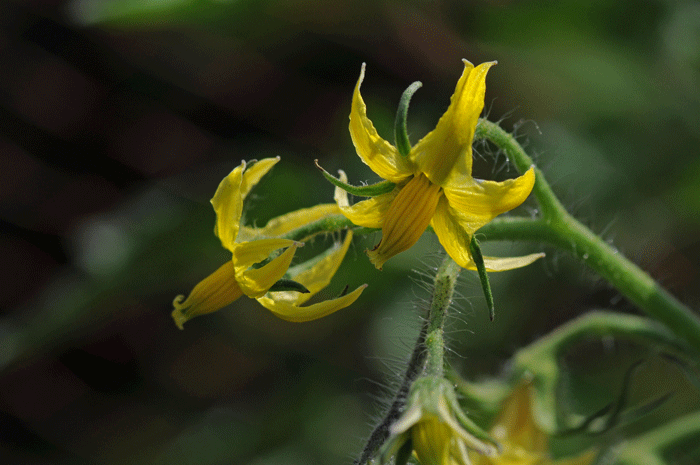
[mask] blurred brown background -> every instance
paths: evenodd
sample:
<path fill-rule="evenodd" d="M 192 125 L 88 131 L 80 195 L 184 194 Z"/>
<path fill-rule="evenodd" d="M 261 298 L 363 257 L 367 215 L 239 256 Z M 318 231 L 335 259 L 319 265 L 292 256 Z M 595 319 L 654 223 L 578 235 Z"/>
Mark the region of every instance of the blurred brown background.
<path fill-rule="evenodd" d="M 208 201 L 219 182 L 239 161 L 280 155 L 283 159 L 255 190 L 246 215 L 259 223 L 292 209 L 332 201 L 332 190 L 312 164 L 316 157 L 329 172 L 343 168 L 354 182 L 378 180 L 356 157 L 347 129 L 350 100 L 362 61 L 368 64 L 363 94 L 378 132 L 391 141 L 394 111 L 404 88 L 417 79 L 424 83 L 412 102 L 408 128 L 414 143 L 435 125 L 448 103 L 465 57 L 474 63 L 498 59 L 487 80 L 486 112 L 520 135 L 570 209 L 692 307 L 698 308 L 700 237 L 700 4 L 692 1 L 348 1 L 73 0 L 0 2 L 0 460 L 4 463 L 115 464 L 349 464 L 357 454 L 401 370 L 416 333 L 427 273 L 439 262 L 437 240 L 428 236 L 377 273 L 361 252 L 378 238 L 359 238 L 327 293 L 367 282 L 371 285 L 355 305 L 317 322 L 296 325 L 275 319 L 254 301 L 243 299 L 215 314 L 190 321 L 181 333 L 170 319 L 172 297 L 186 292 L 229 257 L 212 233 L 214 215 Z M 580 264 L 539 244 L 494 244 L 489 250 L 503 255 L 545 250 L 548 258 L 528 268 L 492 277 L 497 305 L 496 322 L 489 323 L 476 276 L 465 272 L 455 315 L 448 328 L 459 370 L 473 378 L 497 374 L 513 351 L 590 308 L 636 310 Z M 633 346 L 590 342 L 570 362 L 579 382 L 596 394 L 587 407 L 600 407 L 613 398 L 624 369 L 640 352 Z M 655 416 L 656 423 L 700 407 L 698 396 L 677 367 L 649 356 L 638 397 L 675 390 L 679 393 Z M 509 175 L 505 159 L 483 146 L 476 158 L 475 175 L 490 178 Z M 673 460 L 694 464 L 689 454 L 681 451 Z M 531 215 L 536 204 L 530 201 L 519 212 Z"/>

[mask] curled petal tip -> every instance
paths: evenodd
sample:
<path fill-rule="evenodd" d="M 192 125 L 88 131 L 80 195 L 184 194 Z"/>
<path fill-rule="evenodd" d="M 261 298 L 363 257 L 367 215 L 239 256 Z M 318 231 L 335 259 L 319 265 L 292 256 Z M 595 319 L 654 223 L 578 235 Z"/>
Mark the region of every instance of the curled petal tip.
<path fill-rule="evenodd" d="M 175 309 L 171 314 L 172 317 L 176 325 L 180 330 L 184 330 L 184 326 L 183 325 L 187 320 L 187 319 L 180 309 Z"/>

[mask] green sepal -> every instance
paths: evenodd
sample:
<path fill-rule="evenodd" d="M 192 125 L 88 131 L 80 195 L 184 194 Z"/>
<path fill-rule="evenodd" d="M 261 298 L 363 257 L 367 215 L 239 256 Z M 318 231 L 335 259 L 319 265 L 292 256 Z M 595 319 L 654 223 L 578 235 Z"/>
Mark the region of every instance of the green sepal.
<path fill-rule="evenodd" d="M 398 106 L 395 121 L 394 128 L 395 144 L 399 152 L 402 156 L 406 156 L 410 153 L 411 147 L 407 131 L 407 114 L 410 101 L 413 95 L 422 85 L 421 81 L 416 81 L 409 86 L 403 93 Z"/>
<path fill-rule="evenodd" d="M 490 320 L 493 321 L 495 317 L 495 309 L 494 302 L 489 280 L 480 246 L 475 236 L 472 236 L 470 244 L 470 251 L 473 260 L 476 266 L 489 311 Z"/>
<path fill-rule="evenodd" d="M 302 293 L 308 293 L 310 292 L 305 286 L 300 283 L 293 280 L 287 279 L 281 279 L 276 282 L 269 288 L 269 292 L 290 291 L 296 291 Z"/>
<path fill-rule="evenodd" d="M 353 186 L 342 181 L 329 173 L 318 164 L 318 160 L 315 160 L 315 164 L 321 171 L 323 175 L 329 182 L 338 187 L 353 195 L 368 197 L 372 197 L 390 192 L 394 189 L 395 185 L 393 182 L 387 181 L 383 181 L 372 185 L 362 186 Z"/>

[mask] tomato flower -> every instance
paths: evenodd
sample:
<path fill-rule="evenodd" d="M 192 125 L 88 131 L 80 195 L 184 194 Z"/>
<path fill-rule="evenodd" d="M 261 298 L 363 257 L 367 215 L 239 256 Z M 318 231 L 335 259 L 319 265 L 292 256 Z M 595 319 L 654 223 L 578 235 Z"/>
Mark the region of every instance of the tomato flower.
<path fill-rule="evenodd" d="M 463 268 L 477 269 L 468 248 L 474 232 L 500 214 L 519 206 L 529 196 L 535 181 L 535 170 L 531 167 L 523 176 L 500 182 L 472 178 L 472 143 L 477 122 L 484 105 L 486 73 L 495 62 L 484 63 L 476 67 L 464 59 L 464 69 L 448 108 L 434 129 L 415 145 L 405 157 L 398 149 L 380 137 L 366 113 L 366 106 L 360 94 L 360 86 L 364 78 L 364 63 L 354 92 L 350 117 L 350 133 L 358 155 L 377 175 L 395 184 L 394 189 L 350 206 L 345 191 L 335 197 L 342 213 L 356 225 L 382 229 L 382 240 L 368 254 L 371 261 L 379 270 L 389 258 L 413 246 L 430 224 L 448 254 Z M 543 255 L 533 254 L 524 257 L 506 258 L 484 257 L 487 271 L 500 271 L 526 266 Z"/>

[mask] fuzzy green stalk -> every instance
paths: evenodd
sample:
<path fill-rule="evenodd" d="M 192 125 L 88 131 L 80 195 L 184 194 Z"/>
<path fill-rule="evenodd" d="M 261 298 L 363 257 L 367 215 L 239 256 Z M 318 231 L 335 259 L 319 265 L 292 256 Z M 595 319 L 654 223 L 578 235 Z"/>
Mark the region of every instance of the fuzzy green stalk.
<path fill-rule="evenodd" d="M 667 291 L 661 287 L 645 272 L 568 213 L 554 194 L 541 171 L 535 167 L 536 179 L 533 191 L 540 205 L 542 218 L 534 220 L 527 219 L 495 220 L 478 230 L 488 240 L 526 240 L 548 243 L 568 251 L 592 268 L 645 313 L 663 323 L 700 352 L 700 318 Z M 521 174 L 533 166 L 533 162 L 513 136 L 494 123 L 481 119 L 477 126 L 475 138 L 488 139 L 503 151 Z"/>
<path fill-rule="evenodd" d="M 455 286 L 461 268 L 450 256 L 446 255 L 436 274 L 429 308 L 427 332 L 425 342 L 427 352 L 426 369 L 426 374 L 442 378 L 444 374 L 444 355 L 445 351 L 444 336 L 444 325 L 448 310 L 451 304 Z"/>

